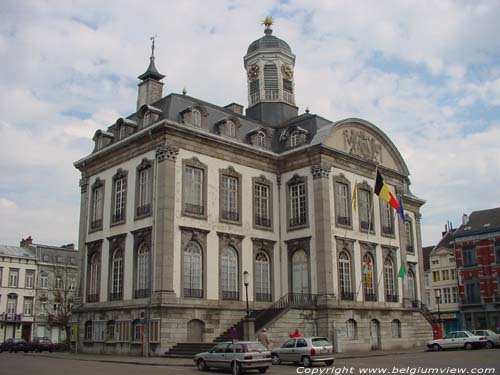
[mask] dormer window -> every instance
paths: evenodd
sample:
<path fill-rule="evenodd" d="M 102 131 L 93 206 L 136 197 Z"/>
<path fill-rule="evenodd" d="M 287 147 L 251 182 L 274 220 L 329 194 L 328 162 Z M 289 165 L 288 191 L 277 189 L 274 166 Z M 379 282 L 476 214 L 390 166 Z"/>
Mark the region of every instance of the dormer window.
<path fill-rule="evenodd" d="M 201 112 L 197 109 L 193 109 L 191 113 L 191 124 L 196 127 L 201 127 Z"/>
<path fill-rule="evenodd" d="M 127 134 L 126 129 L 127 128 L 123 125 L 122 125 L 119 130 L 119 140 L 121 140 L 125 138 Z"/>
<path fill-rule="evenodd" d="M 257 135 L 257 139 L 256 137 L 257 142 L 257 146 L 261 147 L 265 147 L 265 136 L 264 132 L 260 131 Z"/>
<path fill-rule="evenodd" d="M 145 104 L 140 108 L 139 113 L 139 117 L 142 118 L 142 127 L 144 128 L 158 121 L 160 117 L 161 114 L 163 113 L 161 109 L 148 105 Z"/>
<path fill-rule="evenodd" d="M 226 135 L 230 137 L 236 137 L 236 127 L 233 121 L 229 120 L 228 120 L 225 125 Z"/>
<path fill-rule="evenodd" d="M 294 147 L 298 145 L 299 144 L 299 140 L 300 134 L 298 131 L 293 131 L 290 137 L 290 147 Z"/>
<path fill-rule="evenodd" d="M 104 146 L 104 139 L 101 135 L 98 139 L 97 144 L 97 150 L 101 150 Z"/>
<path fill-rule="evenodd" d="M 241 126 L 238 119 L 235 117 L 231 116 L 227 118 L 222 120 L 221 120 L 215 124 L 217 130 L 218 129 L 218 134 L 228 137 L 232 138 L 236 138 L 237 133 L 237 129 Z"/>

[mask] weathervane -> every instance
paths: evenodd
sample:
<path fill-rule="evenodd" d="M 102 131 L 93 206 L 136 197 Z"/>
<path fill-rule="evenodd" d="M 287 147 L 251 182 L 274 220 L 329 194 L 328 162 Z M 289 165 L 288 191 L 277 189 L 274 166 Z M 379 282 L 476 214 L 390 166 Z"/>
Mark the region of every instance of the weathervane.
<path fill-rule="evenodd" d="M 267 16 L 263 22 L 262 23 L 264 26 L 265 24 L 265 34 L 267 35 L 271 33 L 272 33 L 271 25 L 273 25 L 273 20 L 271 16 Z"/>
<path fill-rule="evenodd" d="M 155 36 L 151 36 L 150 39 L 152 41 L 151 52 L 152 50 L 151 56 L 154 57 L 155 41 L 155 40 L 157 37 L 157 35 L 153 35 Z"/>

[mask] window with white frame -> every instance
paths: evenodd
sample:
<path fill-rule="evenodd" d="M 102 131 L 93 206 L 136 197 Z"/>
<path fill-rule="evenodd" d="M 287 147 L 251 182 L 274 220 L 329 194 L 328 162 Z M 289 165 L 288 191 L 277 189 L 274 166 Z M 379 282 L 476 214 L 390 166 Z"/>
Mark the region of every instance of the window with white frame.
<path fill-rule="evenodd" d="M 132 341 L 134 341 L 138 342 L 142 341 L 144 326 L 144 324 L 138 319 L 133 322 L 132 332 L 133 334 Z"/>
<path fill-rule="evenodd" d="M 227 120 L 225 124 L 225 131 L 227 136 L 234 138 L 236 137 L 236 127 L 235 123 L 231 120 Z"/>
<path fill-rule="evenodd" d="M 126 197 L 127 189 L 126 191 L 127 185 L 127 181 L 126 177 L 115 178 L 114 185 L 114 209 L 112 219 L 112 223 L 120 222 L 125 220 Z"/>
<path fill-rule="evenodd" d="M 476 248 L 477 247 L 473 246 L 462 247 L 463 261 L 463 266 L 466 267 L 472 267 L 477 266 L 477 253 Z"/>
<path fill-rule="evenodd" d="M 306 252 L 301 249 L 294 252 L 291 260 L 292 286 L 292 290 L 294 294 L 309 294 L 309 271 L 308 258 Z"/>
<path fill-rule="evenodd" d="M 257 133 L 256 142 L 257 146 L 260 147 L 265 147 L 266 145 L 266 137 L 264 132 L 260 131 Z"/>
<path fill-rule="evenodd" d="M 298 145 L 299 145 L 300 136 L 300 132 L 296 130 L 292 132 L 290 136 L 290 147 L 294 147 Z"/>
<path fill-rule="evenodd" d="M 366 253 L 363 257 L 363 287 L 366 301 L 377 301 L 376 291 L 374 269 L 374 261 L 372 256 L 370 253 Z"/>
<path fill-rule="evenodd" d="M 3 283 L 2 279 L 3 281 L 3 267 L 0 267 L 0 285 L 1 287 Z"/>
<path fill-rule="evenodd" d="M 233 248 L 228 246 L 223 248 L 221 256 L 221 277 L 222 295 L 222 299 L 233 300 L 239 300 L 238 263 L 238 256 L 236 250 Z"/>
<path fill-rule="evenodd" d="M 360 188 L 358 190 L 358 196 L 359 200 L 358 201 L 359 210 L 360 230 L 363 231 L 373 231 L 374 226 L 373 223 L 373 213 L 372 196 L 372 192 L 366 189 Z"/>
<path fill-rule="evenodd" d="M 39 314 L 42 316 L 46 316 L 47 314 L 47 302 L 41 302 L 40 305 L 40 310 Z"/>
<path fill-rule="evenodd" d="M 271 301 L 271 276 L 270 271 L 271 271 L 269 258 L 266 252 L 260 250 L 255 257 L 255 285 L 256 301 Z"/>
<path fill-rule="evenodd" d="M 192 109 L 191 114 L 191 125 L 200 128 L 202 124 L 201 122 L 202 118 L 201 113 L 198 109 Z"/>
<path fill-rule="evenodd" d="M 33 298 L 31 297 L 25 297 L 24 299 L 23 314 L 26 316 L 32 316 L 33 314 Z"/>
<path fill-rule="evenodd" d="M 239 221 L 239 201 L 238 203 L 239 195 L 239 179 L 236 177 L 226 175 L 222 175 L 222 190 L 221 188 L 222 196 L 222 219 L 232 221 Z"/>
<path fill-rule="evenodd" d="M 254 193 L 255 215 L 255 224 L 258 226 L 267 227 L 271 227 L 270 210 L 270 186 L 265 184 L 255 183 L 254 186 Z"/>
<path fill-rule="evenodd" d="M 137 250 L 136 269 L 136 274 L 135 297 L 138 298 L 145 297 L 149 295 L 149 263 L 150 265 L 149 256 L 149 246 L 146 242 L 142 242 Z"/>
<path fill-rule="evenodd" d="M 160 342 L 160 320 L 158 319 L 152 319 L 154 320 L 150 320 L 150 324 L 149 339 L 151 343 L 156 343 Z"/>
<path fill-rule="evenodd" d="M 184 211 L 190 213 L 199 215 L 203 215 L 205 211 L 204 206 L 204 170 L 200 168 L 197 168 L 186 164 L 184 171 L 185 175 L 184 184 Z"/>
<path fill-rule="evenodd" d="M 290 204 L 290 227 L 292 227 L 306 224 L 307 219 L 306 200 L 306 187 L 304 182 L 300 182 L 289 186 Z"/>
<path fill-rule="evenodd" d="M 104 195 L 104 184 L 99 179 L 94 185 L 92 189 L 91 208 L 91 214 L 90 229 L 94 230 L 102 228 L 103 221 Z"/>
<path fill-rule="evenodd" d="M 9 279 L 8 286 L 11 287 L 18 287 L 19 275 L 19 269 L 9 269 Z"/>
<path fill-rule="evenodd" d="M 444 303 L 447 304 L 451 303 L 452 300 L 451 295 L 451 288 L 443 288 L 444 296 Z"/>
<path fill-rule="evenodd" d="M 58 289 L 63 289 L 63 280 L 61 276 L 56 276 L 55 281 L 55 288 Z"/>
<path fill-rule="evenodd" d="M 111 289 L 110 298 L 111 300 L 122 299 L 123 295 L 123 252 L 120 248 L 116 248 L 112 254 L 111 271 Z"/>
<path fill-rule="evenodd" d="M 101 342 L 105 340 L 106 325 L 106 321 L 93 321 L 92 323 L 93 329 L 93 333 L 92 337 L 93 341 L 97 342 Z"/>
<path fill-rule="evenodd" d="M 138 168 L 137 173 L 137 179 L 138 177 L 137 186 L 138 189 L 137 194 L 138 203 L 137 201 L 136 215 L 140 217 L 148 215 L 151 213 L 152 191 L 152 165 L 145 165 L 144 167 Z"/>
<path fill-rule="evenodd" d="M 99 293 L 100 268 L 100 252 L 96 252 L 90 257 L 89 277 L 88 275 L 89 285 L 87 302 L 97 302 L 98 297 Z"/>
<path fill-rule="evenodd" d="M 381 222 L 381 226 L 382 234 L 387 235 L 394 235 L 393 211 L 392 210 L 388 203 L 384 200 L 380 198 L 379 200 L 380 208 Z"/>
<path fill-rule="evenodd" d="M 35 272 L 34 270 L 26 270 L 25 287 L 30 289 L 34 288 Z"/>
<path fill-rule="evenodd" d="M 336 216 L 336 223 L 341 225 L 351 226 L 350 209 L 349 192 L 349 188 L 348 184 L 340 182 L 335 182 L 335 195 L 334 193 Z"/>
<path fill-rule="evenodd" d="M 357 329 L 357 323 L 354 319 L 350 319 L 346 321 L 346 332 L 347 338 L 352 340 L 356 340 L 358 336 Z"/>
<path fill-rule="evenodd" d="M 458 299 L 458 289 L 457 287 L 453 287 L 452 290 L 452 301 L 453 303 L 457 303 Z"/>
<path fill-rule="evenodd" d="M 387 302 L 397 302 L 397 298 L 395 286 L 394 270 L 394 263 L 391 257 L 387 257 L 384 264 L 384 277 L 386 292 L 386 298 Z"/>
<path fill-rule="evenodd" d="M 17 312 L 17 304 L 18 298 L 16 294 L 9 294 L 7 298 L 7 314 L 16 314 Z"/>
<path fill-rule="evenodd" d="M 203 298 L 203 258 L 201 246 L 197 243 L 191 240 L 185 247 L 183 257 L 184 275 L 183 273 L 184 281 L 184 297 L 199 298 Z"/>
<path fill-rule="evenodd" d="M 339 254 L 339 275 L 341 298 L 344 300 L 354 300 L 354 296 L 352 290 L 351 268 L 351 264 L 350 257 L 348 251 L 342 250 Z"/>

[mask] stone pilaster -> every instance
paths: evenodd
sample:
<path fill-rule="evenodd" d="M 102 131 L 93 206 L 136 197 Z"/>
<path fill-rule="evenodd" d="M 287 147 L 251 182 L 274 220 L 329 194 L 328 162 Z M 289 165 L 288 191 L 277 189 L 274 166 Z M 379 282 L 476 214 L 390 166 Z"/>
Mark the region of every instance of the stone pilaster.
<path fill-rule="evenodd" d="M 86 245 L 85 247 L 87 232 L 89 201 L 88 203 L 89 196 L 89 178 L 82 174 L 82 178 L 80 180 L 79 185 L 81 189 L 80 212 L 79 224 L 78 255 L 78 284 L 77 295 L 75 299 L 75 304 L 82 304 L 85 291 L 85 282 L 86 258 Z"/>
<path fill-rule="evenodd" d="M 161 145 L 156 150 L 156 188 L 155 207 L 156 213 L 154 233 L 155 231 L 154 244 L 155 257 L 154 264 L 154 298 L 155 302 L 165 303 L 175 298 L 173 282 L 174 264 L 174 229 L 175 207 L 175 188 L 176 184 L 175 165 L 178 153 L 178 147 L 167 145 Z"/>
<path fill-rule="evenodd" d="M 332 233 L 331 210 L 331 200 L 329 186 L 330 181 L 329 177 L 331 165 L 323 163 L 311 166 L 311 171 L 313 178 L 313 186 L 314 208 L 316 257 L 317 277 L 317 292 L 320 303 L 328 304 L 328 300 L 333 299 L 335 294 L 333 279 L 333 268 Z"/>
<path fill-rule="evenodd" d="M 418 298 L 424 303 L 425 284 L 424 286 L 424 267 L 422 246 L 421 227 L 421 215 L 419 211 L 415 215 L 415 220 L 416 242 L 416 252 L 418 259 L 418 280 L 419 284 L 417 286 L 419 290 L 419 294 Z"/>
<path fill-rule="evenodd" d="M 398 227 L 399 237 L 400 240 L 399 242 L 399 246 L 400 264 L 396 263 L 396 267 L 398 274 L 402 263 L 407 261 L 407 253 L 406 248 L 407 242 L 405 230 L 405 226 L 402 221 L 397 214 L 396 219 L 399 223 Z M 411 301 L 408 300 L 408 291 L 406 285 L 407 285 L 406 281 L 402 280 L 398 276 L 396 279 L 398 283 L 401 282 L 402 284 L 402 294 L 400 298 L 403 304 L 403 307 L 407 307 L 411 306 Z M 406 265 L 407 269 L 408 267 L 407 263 Z"/>

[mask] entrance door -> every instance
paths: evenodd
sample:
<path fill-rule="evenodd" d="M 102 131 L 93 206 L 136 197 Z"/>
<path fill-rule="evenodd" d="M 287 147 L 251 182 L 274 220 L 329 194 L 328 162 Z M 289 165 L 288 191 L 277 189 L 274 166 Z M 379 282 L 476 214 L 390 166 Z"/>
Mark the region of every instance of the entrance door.
<path fill-rule="evenodd" d="M 22 330 L 21 337 L 27 341 L 30 341 L 31 339 L 31 324 L 23 324 L 22 326 Z"/>
<path fill-rule="evenodd" d="M 378 321 L 379 320 L 373 319 L 370 323 L 370 330 L 371 346 L 371 350 L 379 350 L 380 348 L 380 325 Z"/>
<path fill-rule="evenodd" d="M 187 325 L 187 336 L 188 342 L 203 342 L 204 324 L 201 320 L 194 319 L 190 321 L 189 321 Z"/>

